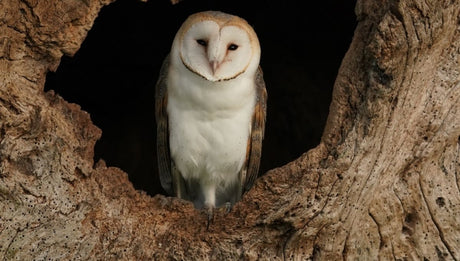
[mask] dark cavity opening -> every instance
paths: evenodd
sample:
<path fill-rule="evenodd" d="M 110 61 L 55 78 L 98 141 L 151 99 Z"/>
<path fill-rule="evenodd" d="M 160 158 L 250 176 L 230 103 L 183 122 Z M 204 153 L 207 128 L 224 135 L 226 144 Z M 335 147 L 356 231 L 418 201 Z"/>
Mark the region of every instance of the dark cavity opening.
<path fill-rule="evenodd" d="M 48 74 L 45 89 L 54 91 L 68 101 L 81 105 L 82 109 L 90 113 L 93 123 L 103 130 L 102 138 L 96 143 L 95 160 L 104 159 L 108 166 L 116 166 L 127 172 L 136 189 L 141 189 L 152 195 L 164 192 L 159 183 L 155 149 L 156 129 L 154 114 L 154 88 L 162 61 L 169 51 L 176 31 L 189 14 L 206 10 L 218 10 L 234 14 L 244 18 L 253 26 L 259 38 L 262 49 L 261 63 L 268 92 L 268 113 L 260 174 L 293 160 L 319 143 L 328 113 L 332 89 L 341 61 L 350 44 L 356 24 L 354 12 L 355 1 L 316 1 L 311 3 L 278 1 L 197 1 L 185 0 L 174 6 L 165 0 L 144 2 L 128 0 L 119 0 L 103 9 L 80 49 L 74 57 L 63 57 L 57 72 Z"/>

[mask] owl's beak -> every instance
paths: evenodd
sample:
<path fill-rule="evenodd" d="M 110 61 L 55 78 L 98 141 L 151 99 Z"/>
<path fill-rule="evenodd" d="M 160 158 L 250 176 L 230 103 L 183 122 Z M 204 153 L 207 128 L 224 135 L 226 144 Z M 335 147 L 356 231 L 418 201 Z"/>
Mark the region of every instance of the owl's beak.
<path fill-rule="evenodd" d="M 217 70 L 219 66 L 220 65 L 218 61 L 212 60 L 214 61 L 210 61 L 210 65 L 212 72 L 213 76 Z"/>

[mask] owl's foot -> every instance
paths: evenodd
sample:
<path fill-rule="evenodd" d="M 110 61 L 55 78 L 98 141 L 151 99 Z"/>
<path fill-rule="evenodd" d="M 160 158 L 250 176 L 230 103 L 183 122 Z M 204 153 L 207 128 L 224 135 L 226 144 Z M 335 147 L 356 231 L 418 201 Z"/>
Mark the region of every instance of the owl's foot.
<path fill-rule="evenodd" d="M 232 206 L 231 202 L 226 202 L 224 205 L 226 215 L 227 214 L 231 211 L 232 207 Z"/>
<path fill-rule="evenodd" d="M 214 217 L 214 207 L 205 207 L 204 209 L 207 215 L 207 230 L 209 230 L 210 225 L 213 221 Z"/>

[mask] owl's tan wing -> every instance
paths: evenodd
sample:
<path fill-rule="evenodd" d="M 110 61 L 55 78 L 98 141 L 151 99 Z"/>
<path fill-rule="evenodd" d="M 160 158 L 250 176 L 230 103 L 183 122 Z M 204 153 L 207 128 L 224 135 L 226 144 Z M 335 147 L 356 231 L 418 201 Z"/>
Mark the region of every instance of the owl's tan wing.
<path fill-rule="evenodd" d="M 173 195 L 174 191 L 173 191 L 169 145 L 169 139 L 168 116 L 166 111 L 168 98 L 167 87 L 166 80 L 167 82 L 167 75 L 169 64 L 169 54 L 165 59 L 162 65 L 157 83 L 156 82 L 155 99 L 155 114 L 157 126 L 157 157 L 159 169 L 159 173 L 160 181 L 162 186 L 168 194 Z"/>
<path fill-rule="evenodd" d="M 247 158 L 247 166 L 246 173 L 242 172 L 243 192 L 248 191 L 252 186 L 254 182 L 258 175 L 259 167 L 261 158 L 262 146 L 262 141 L 264 137 L 266 116 L 266 110 L 267 94 L 265 84 L 261 67 L 259 67 L 256 76 L 256 86 L 257 98 L 254 113 L 252 120 L 252 125 L 251 132 L 248 143 Z"/>

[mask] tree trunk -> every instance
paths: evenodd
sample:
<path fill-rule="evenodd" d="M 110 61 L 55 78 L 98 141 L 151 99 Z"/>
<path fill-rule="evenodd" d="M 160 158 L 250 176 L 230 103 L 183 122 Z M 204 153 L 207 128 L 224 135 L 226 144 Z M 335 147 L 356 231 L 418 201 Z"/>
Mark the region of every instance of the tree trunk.
<path fill-rule="evenodd" d="M 36 260 L 69 260 L 147 260 L 236 260 L 277 259 L 317 260 L 361 259 L 460 260 L 460 16 L 460 1 L 385 0 L 358 0 L 356 10 L 359 22 L 351 46 L 344 59 L 336 81 L 327 124 L 320 144 L 294 161 L 259 178 L 252 190 L 228 214 L 219 212 L 207 231 L 205 214 L 193 208 L 191 203 L 158 195 L 153 198 L 133 188 L 126 175 L 119 169 L 105 166 L 104 161 L 93 165 L 93 148 L 102 132 L 91 123 L 89 115 L 51 92 L 43 93 L 43 87 L 47 71 L 56 69 L 63 54 L 73 55 L 79 47 L 101 7 L 111 1 L 5 0 L 0 2 L 0 137 L 0 259 Z"/>

